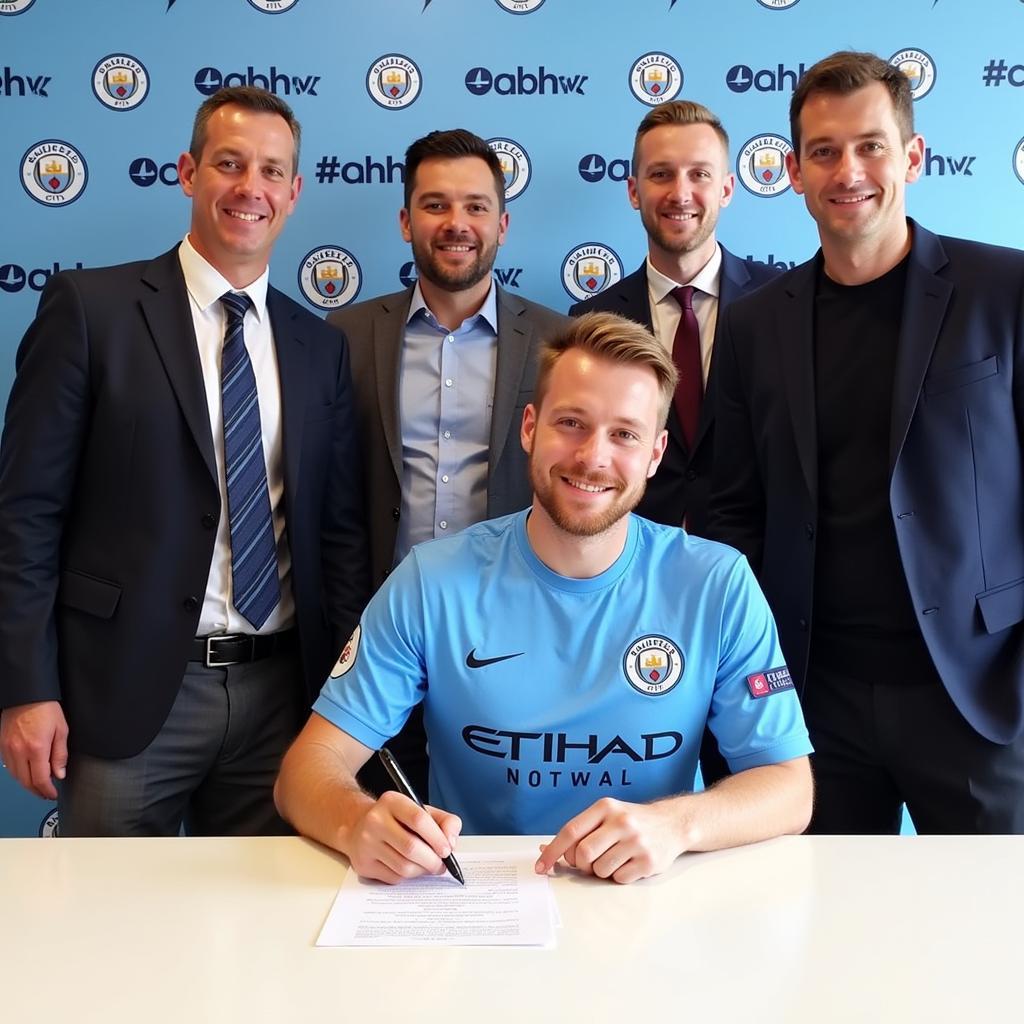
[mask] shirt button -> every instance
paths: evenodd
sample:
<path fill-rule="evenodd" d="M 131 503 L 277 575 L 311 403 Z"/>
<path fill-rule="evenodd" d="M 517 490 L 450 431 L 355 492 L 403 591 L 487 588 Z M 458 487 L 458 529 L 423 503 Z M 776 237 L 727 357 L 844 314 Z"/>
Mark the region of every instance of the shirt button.
<path fill-rule="evenodd" d="M 441 476 L 443 477 L 441 478 L 443 483 L 448 483 L 449 481 L 449 476 L 446 474 Z"/>
<path fill-rule="evenodd" d="M 448 429 L 443 432 L 443 436 L 446 440 L 451 438 L 451 433 Z"/>
<path fill-rule="evenodd" d="M 448 377 L 445 381 L 446 388 L 447 387 L 451 387 L 453 384 L 453 379 L 449 378 Z"/>
<path fill-rule="evenodd" d="M 451 334 L 446 337 L 446 341 L 449 343 L 453 343 L 454 342 L 454 338 Z"/>
<path fill-rule="evenodd" d="M 440 521 L 439 525 L 442 530 L 447 529 L 447 521 L 443 520 L 441 521 Z"/>

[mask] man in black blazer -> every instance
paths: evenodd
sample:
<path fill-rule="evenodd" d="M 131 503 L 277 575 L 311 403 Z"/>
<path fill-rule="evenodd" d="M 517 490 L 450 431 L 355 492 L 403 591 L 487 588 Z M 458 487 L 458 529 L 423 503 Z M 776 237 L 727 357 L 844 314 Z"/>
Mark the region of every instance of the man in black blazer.
<path fill-rule="evenodd" d="M 746 552 L 774 611 L 788 664 L 800 689 L 813 744 L 817 802 L 812 828 L 819 832 L 890 832 L 898 829 L 903 800 L 920 832 L 1019 832 L 1024 830 L 1024 468 L 1024 384 L 1016 366 L 1024 354 L 1024 253 L 932 234 L 905 216 L 905 187 L 923 171 L 924 141 L 914 130 L 911 92 L 905 75 L 872 54 L 837 53 L 809 69 L 794 92 L 790 111 L 794 150 L 786 160 L 793 183 L 817 223 L 822 248 L 816 257 L 729 310 L 718 352 L 718 444 L 712 505 L 712 535 Z"/>
<path fill-rule="evenodd" d="M 299 126 L 287 105 L 265 90 L 242 87 L 220 91 L 199 107 L 190 148 L 178 165 L 183 190 L 192 200 L 191 230 L 180 246 L 152 261 L 54 276 L 19 349 L 0 453 L 0 750 L 8 770 L 31 792 L 59 802 L 62 835 L 177 834 L 182 823 L 195 834 L 280 831 L 270 796 L 277 766 L 368 594 L 347 351 L 342 337 L 266 283 L 269 254 L 299 195 Z"/>
<path fill-rule="evenodd" d="M 410 288 L 332 312 L 327 321 L 344 331 L 350 343 L 357 422 L 364 451 L 372 576 L 375 589 L 415 543 L 527 507 L 533 499 L 519 433 L 525 406 L 531 400 L 539 347 L 545 336 L 565 323 L 565 316 L 504 290 L 492 278 L 493 263 L 508 231 L 504 174 L 499 158 L 484 140 L 464 129 L 433 132 L 413 143 L 406 152 L 404 202 L 399 217 L 403 238 L 411 244 L 419 280 Z M 419 716 L 415 714 L 394 749 L 410 779 L 426 792 L 425 740 Z M 371 764 L 363 781 L 376 789 L 386 785 L 386 777 Z"/>
<path fill-rule="evenodd" d="M 706 531 L 714 430 L 714 379 L 712 354 L 723 310 L 734 300 L 778 275 L 778 268 L 737 258 L 715 240 L 719 213 L 730 203 L 736 181 L 729 169 L 728 136 L 719 119 L 708 108 L 691 101 L 671 101 L 651 109 L 637 128 L 633 154 L 633 174 L 628 181 L 629 200 L 639 213 L 648 238 L 648 257 L 638 270 L 593 297 L 570 307 L 572 317 L 594 310 L 613 312 L 645 325 L 672 352 L 684 382 L 689 371 L 678 355 L 681 344 L 674 344 L 682 311 L 675 293 L 682 286 L 693 286 L 692 305 L 699 332 L 699 368 L 695 358 L 692 376 L 701 375 L 693 390 L 695 431 L 687 437 L 685 400 L 680 393 L 668 421 L 669 439 L 667 451 L 636 512 L 659 523 L 686 526 L 688 531 L 703 536 Z"/>

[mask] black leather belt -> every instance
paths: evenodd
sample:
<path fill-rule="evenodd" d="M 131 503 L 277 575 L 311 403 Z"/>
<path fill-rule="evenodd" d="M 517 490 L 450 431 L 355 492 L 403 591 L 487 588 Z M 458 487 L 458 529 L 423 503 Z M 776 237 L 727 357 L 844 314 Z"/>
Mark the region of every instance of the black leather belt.
<path fill-rule="evenodd" d="M 193 639 L 189 660 L 203 663 L 207 667 L 223 667 L 260 660 L 295 648 L 297 639 L 296 630 L 289 630 L 263 635 L 241 634 L 215 634 Z"/>

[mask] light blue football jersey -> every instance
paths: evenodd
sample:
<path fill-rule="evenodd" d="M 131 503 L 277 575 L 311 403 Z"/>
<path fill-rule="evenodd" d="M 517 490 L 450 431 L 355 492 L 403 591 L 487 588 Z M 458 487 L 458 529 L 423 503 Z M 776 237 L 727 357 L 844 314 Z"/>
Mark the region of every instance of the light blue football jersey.
<path fill-rule="evenodd" d="M 314 705 L 316 712 L 369 747 L 378 748 L 399 731 L 415 704 L 422 700 L 430 755 L 430 803 L 461 815 L 465 834 L 550 834 L 603 795 L 640 803 L 692 790 L 700 742 L 707 719 L 733 772 L 803 756 L 811 750 L 800 707 L 781 653 L 771 612 L 744 558 L 733 549 L 631 515 L 623 553 L 608 570 L 591 579 L 568 579 L 550 570 L 533 553 L 526 534 L 527 511 L 475 525 L 456 535 L 416 546 L 370 602 L 357 631 Z"/>

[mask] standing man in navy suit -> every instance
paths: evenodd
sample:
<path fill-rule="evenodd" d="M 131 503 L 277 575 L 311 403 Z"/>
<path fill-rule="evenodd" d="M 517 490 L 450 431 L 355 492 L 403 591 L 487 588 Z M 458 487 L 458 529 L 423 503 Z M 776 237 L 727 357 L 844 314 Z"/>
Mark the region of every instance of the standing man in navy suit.
<path fill-rule="evenodd" d="M 714 422 L 714 380 L 712 357 L 722 310 L 740 296 L 779 274 L 777 268 L 738 259 L 716 241 L 718 216 L 732 199 L 736 180 L 729 169 L 728 136 L 719 119 L 708 108 L 691 101 L 671 101 L 653 108 L 642 120 L 636 132 L 628 194 L 632 207 L 639 211 L 648 238 L 648 257 L 639 269 L 616 284 L 570 309 L 570 316 L 596 310 L 613 312 L 645 325 L 672 354 L 680 374 L 680 387 L 668 422 L 669 440 L 665 456 L 636 512 L 649 519 L 669 525 L 684 525 L 692 534 L 705 535 L 711 475 Z"/>
<path fill-rule="evenodd" d="M 913 126 L 912 98 L 906 76 L 873 54 L 841 52 L 812 66 L 795 89 L 790 110 L 793 151 L 787 158 L 788 173 L 818 226 L 821 248 L 814 258 L 729 310 L 718 353 L 718 431 L 711 533 L 746 552 L 774 611 L 814 744 L 817 803 L 812 829 L 821 833 L 896 832 L 904 800 L 919 832 L 1024 832 L 1024 299 L 1024 253 L 933 234 L 905 216 L 905 188 L 922 174 L 924 142 Z"/>
<path fill-rule="evenodd" d="M 191 834 L 250 834 L 282 830 L 270 796 L 279 762 L 366 598 L 365 544 L 345 338 L 267 284 L 270 252 L 299 196 L 299 126 L 287 104 L 262 89 L 222 89 L 201 106 L 177 172 L 192 205 L 191 227 L 182 244 L 152 261 L 53 276 L 19 350 L 0 452 L 0 749 L 7 770 L 29 791 L 58 802 L 63 835 L 175 835 L 183 823 Z"/>

